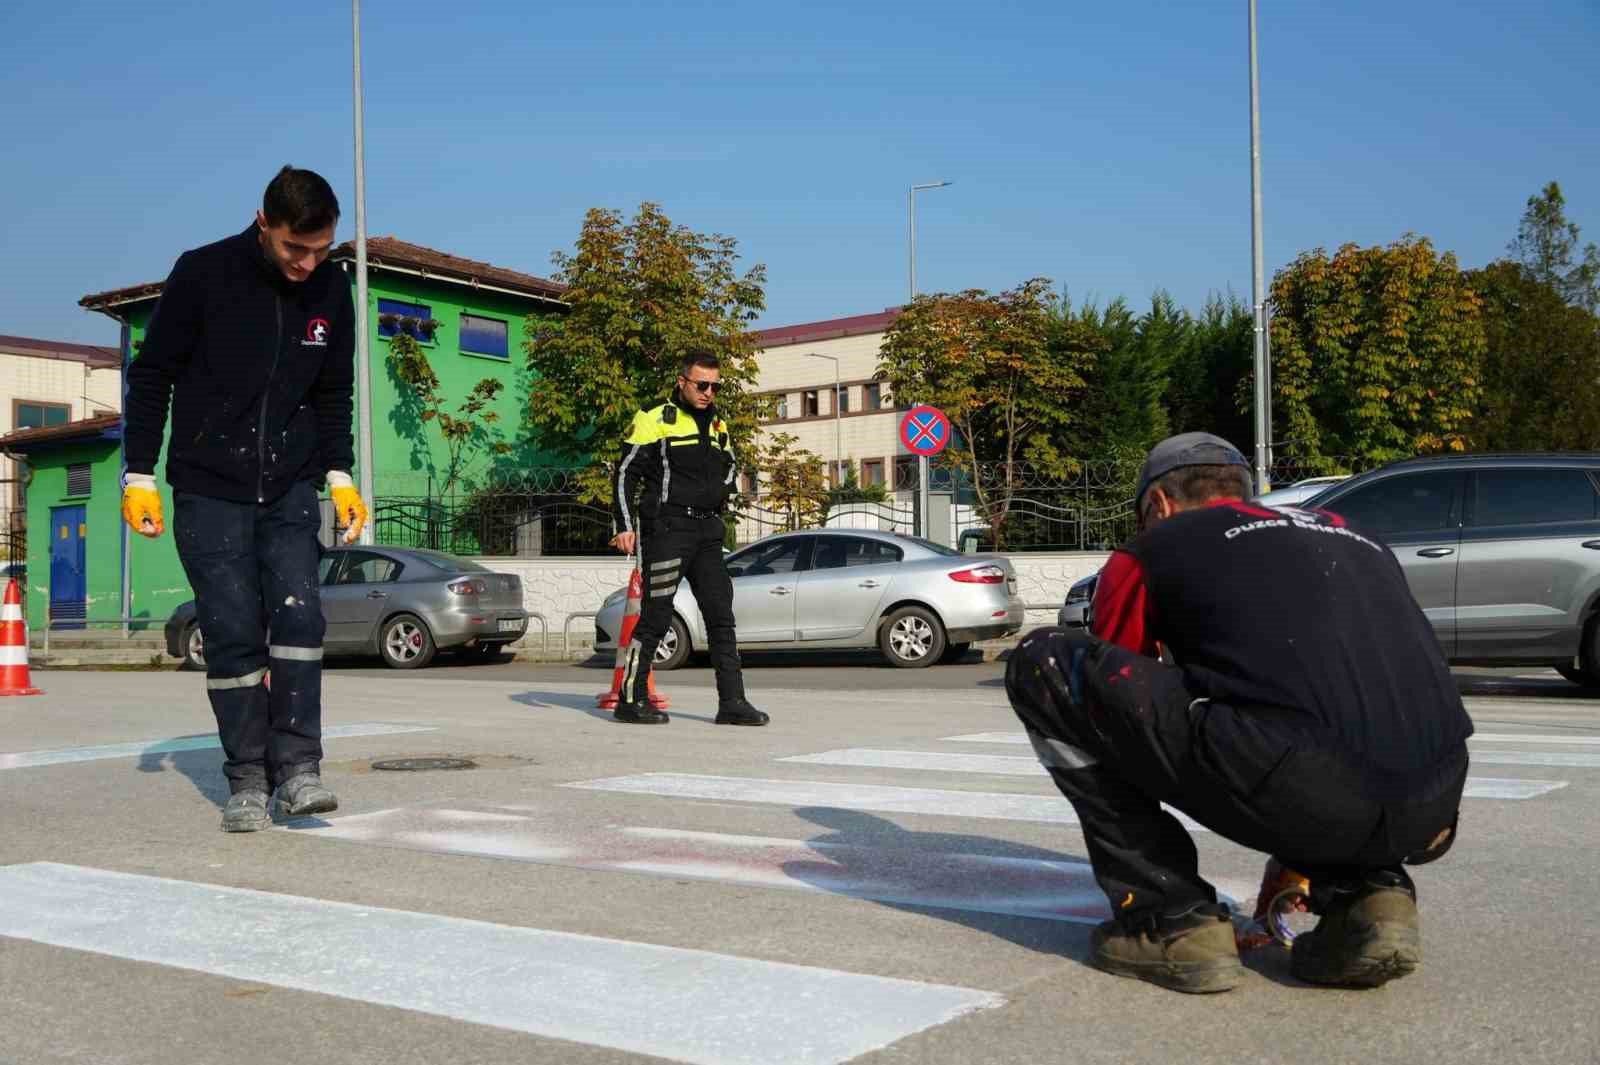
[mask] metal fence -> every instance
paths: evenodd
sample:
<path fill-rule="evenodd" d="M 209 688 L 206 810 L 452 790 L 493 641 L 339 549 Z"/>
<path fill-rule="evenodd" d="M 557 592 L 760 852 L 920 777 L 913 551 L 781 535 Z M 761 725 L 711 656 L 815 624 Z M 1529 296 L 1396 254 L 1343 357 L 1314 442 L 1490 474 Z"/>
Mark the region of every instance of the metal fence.
<path fill-rule="evenodd" d="M 439 495 L 428 485 L 381 484 L 374 502 L 374 536 L 381 544 L 438 549 L 466 556 L 554 557 L 607 554 L 612 530 L 609 508 L 584 496 L 580 468 L 553 467 L 494 472 L 477 483 Z M 1005 500 L 1003 538 L 1008 551 L 1109 550 L 1132 536 L 1136 519 L 1133 506 L 1140 462 L 1132 460 L 1080 463 L 1065 475 L 1024 464 L 984 463 L 974 470 L 934 464 L 929 481 L 938 505 L 950 506 L 952 536 L 991 546 L 993 519 Z M 730 541 L 742 545 L 774 532 L 807 527 L 861 528 L 915 534 L 928 527 L 918 512 L 915 464 L 899 463 L 881 501 L 859 498 L 875 491 L 851 489 L 797 509 L 783 508 L 759 493 L 736 498 L 729 518 Z M 1284 460 L 1272 465 L 1273 484 L 1281 487 L 1325 471 Z M 423 488 L 420 492 L 384 492 L 399 487 Z M 1346 463 L 1341 468 L 1352 471 L 1362 464 Z"/>

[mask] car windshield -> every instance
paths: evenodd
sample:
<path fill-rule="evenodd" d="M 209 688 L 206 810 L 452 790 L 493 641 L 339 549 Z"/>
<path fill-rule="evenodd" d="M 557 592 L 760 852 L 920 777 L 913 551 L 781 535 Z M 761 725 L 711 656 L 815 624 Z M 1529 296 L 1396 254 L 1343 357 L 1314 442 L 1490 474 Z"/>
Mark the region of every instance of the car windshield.
<path fill-rule="evenodd" d="M 896 534 L 898 539 L 914 544 L 936 555 L 947 557 L 962 557 L 962 552 L 923 538 L 901 534 Z"/>
<path fill-rule="evenodd" d="M 434 567 L 444 572 L 451 573 L 490 572 L 488 568 L 470 560 L 440 552 L 428 551 L 415 551 L 416 555 Z"/>

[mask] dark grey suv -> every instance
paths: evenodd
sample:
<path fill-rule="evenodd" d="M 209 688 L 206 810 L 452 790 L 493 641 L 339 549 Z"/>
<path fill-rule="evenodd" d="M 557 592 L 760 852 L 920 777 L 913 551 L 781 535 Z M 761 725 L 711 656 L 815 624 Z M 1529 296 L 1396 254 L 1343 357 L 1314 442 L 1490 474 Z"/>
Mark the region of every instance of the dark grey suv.
<path fill-rule="evenodd" d="M 1431 622 L 1449 660 L 1460 665 L 1551 665 L 1573 682 L 1600 687 L 1600 627 L 1595 620 L 1600 603 L 1600 453 L 1476 454 L 1423 458 L 1396 463 L 1340 483 L 1302 505 L 1332 511 L 1364 531 L 1378 534 L 1397 556 L 1416 599 Z"/>

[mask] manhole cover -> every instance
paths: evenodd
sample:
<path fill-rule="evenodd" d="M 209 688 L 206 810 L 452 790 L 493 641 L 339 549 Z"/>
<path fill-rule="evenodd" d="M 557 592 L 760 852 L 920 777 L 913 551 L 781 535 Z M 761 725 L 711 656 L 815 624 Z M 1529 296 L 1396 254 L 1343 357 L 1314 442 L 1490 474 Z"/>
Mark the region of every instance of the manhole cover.
<path fill-rule="evenodd" d="M 457 770 L 477 768 L 477 764 L 470 759 L 446 757 L 419 757 L 417 758 L 400 758 L 375 761 L 370 765 L 373 770 L 393 771 Z"/>

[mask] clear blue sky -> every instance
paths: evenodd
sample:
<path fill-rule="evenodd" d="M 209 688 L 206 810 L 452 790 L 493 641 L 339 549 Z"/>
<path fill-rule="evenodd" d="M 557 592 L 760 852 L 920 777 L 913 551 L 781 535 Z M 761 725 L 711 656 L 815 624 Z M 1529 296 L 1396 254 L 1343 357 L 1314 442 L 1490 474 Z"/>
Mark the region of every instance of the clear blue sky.
<path fill-rule="evenodd" d="M 369 230 L 545 275 L 554 249 L 571 247 L 586 208 L 659 202 L 676 222 L 737 237 L 745 259 L 769 268 L 767 326 L 866 312 L 901 302 L 906 294 L 906 185 L 948 179 L 954 187 L 918 195 L 919 288 L 1003 288 L 1044 275 L 1074 292 L 1143 302 L 1160 286 L 1192 308 L 1214 289 L 1250 290 L 1245 0 L 905 2 L 546 4 L 377 0 L 364 5 Z M 75 306 L 82 294 L 164 277 L 177 253 L 243 228 L 275 168 L 288 161 L 324 172 L 346 205 L 341 237 L 353 235 L 349 9 L 339 2 L 152 3 L 9 0 L 0 12 L 6 59 L 1 71 L 0 332 L 113 344 L 116 326 Z M 1530 194 L 1556 178 L 1587 238 L 1600 242 L 1600 7 L 1594 1 L 1262 0 L 1260 22 L 1266 251 L 1269 273 L 1309 247 L 1388 242 L 1414 230 L 1474 266 L 1500 255 Z"/>

